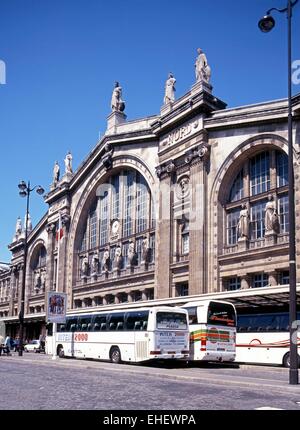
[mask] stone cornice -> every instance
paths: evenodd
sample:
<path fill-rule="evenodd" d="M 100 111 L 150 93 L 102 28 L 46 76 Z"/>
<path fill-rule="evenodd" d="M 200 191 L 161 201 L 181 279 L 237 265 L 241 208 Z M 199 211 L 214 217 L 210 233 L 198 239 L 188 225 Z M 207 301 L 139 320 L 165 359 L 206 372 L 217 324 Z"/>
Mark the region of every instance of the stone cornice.
<path fill-rule="evenodd" d="M 156 167 L 156 173 L 159 179 L 163 179 L 179 169 L 183 170 L 182 169 L 185 165 L 189 166 L 192 164 L 200 162 L 204 162 L 208 160 L 210 155 L 210 147 L 205 141 L 196 147 L 185 152 L 183 162 L 177 161 L 176 163 L 175 159 L 168 160 L 168 161 L 163 163 Z"/>
<path fill-rule="evenodd" d="M 277 121 L 287 122 L 287 116 L 288 112 L 287 103 L 287 99 L 279 100 L 234 108 L 226 109 L 220 112 L 220 111 L 213 112 L 209 118 L 204 118 L 204 127 L 209 130 L 211 129 L 224 128 L 236 128 L 239 126 L 243 127 L 246 124 L 256 124 L 259 122 L 272 122 Z M 292 102 L 294 113 L 300 112 L 300 94 L 293 97 Z M 296 114 L 294 118 L 298 118 Z"/>
<path fill-rule="evenodd" d="M 164 115 L 164 114 L 157 120 L 152 123 L 152 131 L 155 135 L 159 136 L 167 132 L 171 129 L 179 125 L 188 119 L 200 113 L 209 114 L 214 111 L 225 109 L 227 105 L 222 101 L 206 91 L 202 91 L 193 95 L 192 92 L 187 93 L 185 96 L 175 102 L 170 110 Z"/>

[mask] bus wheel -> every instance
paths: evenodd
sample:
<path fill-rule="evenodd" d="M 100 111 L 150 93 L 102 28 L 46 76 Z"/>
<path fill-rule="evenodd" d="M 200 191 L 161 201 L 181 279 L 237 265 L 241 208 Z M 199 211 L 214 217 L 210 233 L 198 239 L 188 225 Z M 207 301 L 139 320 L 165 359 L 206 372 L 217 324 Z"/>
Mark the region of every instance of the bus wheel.
<path fill-rule="evenodd" d="M 112 363 L 117 363 L 117 364 L 121 363 L 121 355 L 120 351 L 118 347 L 112 347 L 110 353 L 110 359 Z"/>
<path fill-rule="evenodd" d="M 290 366 L 290 353 L 286 353 L 284 357 L 283 358 L 283 366 L 289 368 Z"/>
<path fill-rule="evenodd" d="M 283 358 L 283 366 L 289 368 L 290 366 L 290 353 L 286 353 L 284 357 Z M 298 367 L 300 367 L 300 357 L 298 354 Z"/>
<path fill-rule="evenodd" d="M 61 347 L 58 347 L 57 352 L 57 356 L 58 354 L 59 358 L 64 358 L 64 351 L 63 347 L 59 346 Z"/>

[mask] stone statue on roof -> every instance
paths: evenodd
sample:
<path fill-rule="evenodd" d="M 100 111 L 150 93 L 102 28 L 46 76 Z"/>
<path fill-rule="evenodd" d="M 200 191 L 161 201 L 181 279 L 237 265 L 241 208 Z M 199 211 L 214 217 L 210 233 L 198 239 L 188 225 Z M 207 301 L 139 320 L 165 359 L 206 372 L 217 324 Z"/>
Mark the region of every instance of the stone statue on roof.
<path fill-rule="evenodd" d="M 198 56 L 195 63 L 195 68 L 196 82 L 203 82 L 209 83 L 211 75 L 211 70 L 208 64 L 206 56 L 202 49 L 198 48 L 197 50 Z"/>

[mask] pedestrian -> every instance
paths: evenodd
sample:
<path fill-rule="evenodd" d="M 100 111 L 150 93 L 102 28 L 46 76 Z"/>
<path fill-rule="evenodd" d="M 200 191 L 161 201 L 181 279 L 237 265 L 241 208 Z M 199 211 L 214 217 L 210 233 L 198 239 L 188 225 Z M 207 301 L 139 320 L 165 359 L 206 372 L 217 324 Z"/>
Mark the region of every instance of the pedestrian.
<path fill-rule="evenodd" d="M 4 343 L 4 347 L 3 352 L 6 353 L 8 354 L 6 355 L 10 355 L 11 339 L 9 335 L 7 335 Z"/>

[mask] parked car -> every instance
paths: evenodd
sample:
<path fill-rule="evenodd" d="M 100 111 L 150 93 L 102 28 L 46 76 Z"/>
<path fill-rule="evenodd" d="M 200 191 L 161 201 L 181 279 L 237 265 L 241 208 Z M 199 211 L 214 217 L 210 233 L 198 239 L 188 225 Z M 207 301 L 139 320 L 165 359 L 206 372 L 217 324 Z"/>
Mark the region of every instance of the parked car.
<path fill-rule="evenodd" d="M 28 343 L 24 345 L 24 351 L 27 352 L 40 352 L 40 344 L 39 340 L 33 340 Z"/>

